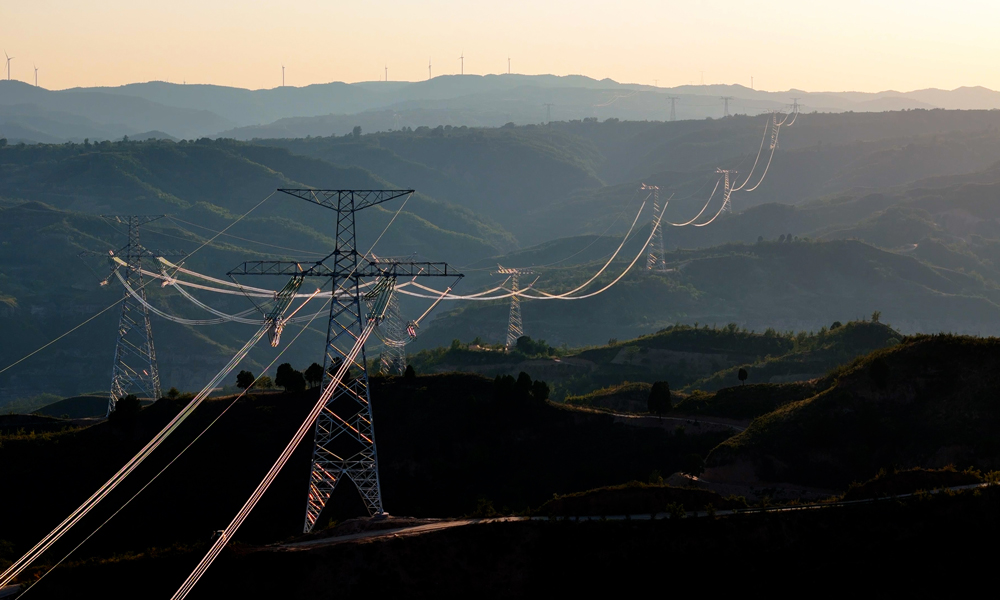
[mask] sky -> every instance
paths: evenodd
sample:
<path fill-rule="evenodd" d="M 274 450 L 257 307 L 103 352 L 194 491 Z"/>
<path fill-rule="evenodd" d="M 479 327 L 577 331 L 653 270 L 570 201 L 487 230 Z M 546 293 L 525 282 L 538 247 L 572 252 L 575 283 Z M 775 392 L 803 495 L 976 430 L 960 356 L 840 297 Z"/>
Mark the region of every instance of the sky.
<path fill-rule="evenodd" d="M 152 80 L 227 85 L 256 89 L 280 86 L 283 64 L 287 85 L 380 80 L 387 65 L 389 80 L 426 80 L 430 59 L 434 75 L 459 73 L 462 54 L 467 74 L 502 73 L 508 69 L 523 74 L 573 74 L 667 87 L 701 83 L 737 83 L 767 90 L 848 91 L 908 90 L 979 85 L 1000 90 L 1000 71 L 993 62 L 1000 53 L 1000 3 L 996 0 L 759 0 L 613 0 L 506 0 L 502 2 L 446 0 L 170 0 L 4 0 L 0 13 L 0 47 L 12 57 L 11 78 L 33 83 L 36 66 L 40 86 L 53 89 L 83 86 L 112 86 Z"/>

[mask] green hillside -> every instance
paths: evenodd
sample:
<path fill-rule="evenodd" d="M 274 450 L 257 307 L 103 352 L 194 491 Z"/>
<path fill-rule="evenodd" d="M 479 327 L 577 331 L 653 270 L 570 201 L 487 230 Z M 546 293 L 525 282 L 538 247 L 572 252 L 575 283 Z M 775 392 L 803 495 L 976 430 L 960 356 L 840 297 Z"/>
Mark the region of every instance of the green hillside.
<path fill-rule="evenodd" d="M 818 394 L 790 404 L 754 421 L 748 430 L 720 445 L 709 457 L 707 478 L 737 470 L 747 476 L 747 472 L 763 481 L 787 481 L 845 490 L 849 482 L 870 479 L 882 468 L 940 467 L 948 464 L 994 471 L 1000 463 L 995 431 L 1000 424 L 1000 412 L 995 401 L 1000 360 L 1000 343 L 996 340 L 940 335 L 910 337 L 892 348 L 873 353 L 830 375 Z"/>
<path fill-rule="evenodd" d="M 597 297 L 572 302 L 528 300 L 521 303 L 525 335 L 546 340 L 553 345 L 583 346 L 604 343 L 611 338 L 628 339 L 678 323 L 722 326 L 732 322 L 742 330 L 816 331 L 834 321 L 858 320 L 881 310 L 882 321 L 905 333 L 943 331 L 988 334 L 1000 332 L 1000 293 L 994 281 L 973 273 L 931 265 L 911 255 L 893 253 L 856 241 L 797 241 L 789 242 L 767 241 L 751 244 L 730 244 L 704 249 L 667 252 L 668 274 L 653 273 L 636 268 L 612 288 Z M 442 313 L 423 330 L 416 347 L 446 346 L 452 339 L 502 341 L 509 307 L 500 302 L 462 305 Z M 594 273 L 601 264 L 546 270 L 535 287 L 553 294 L 585 282 L 586 273 Z M 587 290 L 598 289 L 618 275 L 626 265 L 618 261 Z"/>

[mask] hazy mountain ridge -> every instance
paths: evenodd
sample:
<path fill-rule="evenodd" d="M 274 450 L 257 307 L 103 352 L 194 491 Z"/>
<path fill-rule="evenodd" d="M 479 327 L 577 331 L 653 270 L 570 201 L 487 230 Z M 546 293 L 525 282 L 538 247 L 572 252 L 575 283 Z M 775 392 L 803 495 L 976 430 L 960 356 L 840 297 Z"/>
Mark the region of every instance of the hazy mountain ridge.
<path fill-rule="evenodd" d="M 797 97 L 806 111 L 855 112 L 931 108 L 988 110 L 1000 108 L 1000 93 L 982 88 L 933 89 L 904 92 L 853 93 L 752 90 L 741 85 L 691 85 L 664 88 L 577 76 L 505 75 L 446 75 L 419 82 L 342 82 L 253 90 L 213 85 L 151 82 L 112 87 L 75 88 L 50 92 L 18 81 L 0 81 L 0 105 L 22 108 L 5 110 L 7 117 L 0 117 L 0 134 L 17 141 L 39 142 L 114 138 L 152 130 L 162 131 L 175 138 L 218 136 L 246 139 L 257 137 L 298 137 L 347 133 L 357 123 L 372 131 L 424 126 L 461 125 L 497 127 L 507 122 L 523 124 L 554 120 L 597 119 L 665 120 L 670 113 L 666 96 L 678 94 L 677 113 L 680 120 L 722 116 L 721 95 L 732 96 L 731 113 L 751 113 L 786 109 Z M 48 113 L 44 121 L 34 115 Z M 552 103 L 551 114 L 544 105 Z"/>

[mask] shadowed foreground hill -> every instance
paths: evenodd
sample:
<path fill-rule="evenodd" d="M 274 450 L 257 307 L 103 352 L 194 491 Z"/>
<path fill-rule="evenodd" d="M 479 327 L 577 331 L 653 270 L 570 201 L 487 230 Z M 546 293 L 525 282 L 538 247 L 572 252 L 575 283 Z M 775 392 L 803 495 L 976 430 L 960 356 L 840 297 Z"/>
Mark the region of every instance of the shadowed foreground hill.
<path fill-rule="evenodd" d="M 703 456 L 729 434 L 677 435 L 658 429 L 633 429 L 614 423 L 612 417 L 568 410 L 513 392 L 502 392 L 491 380 L 470 374 L 420 377 L 411 384 L 400 378 L 372 379 L 372 395 L 379 442 L 380 472 L 386 510 L 394 514 L 433 517 L 456 516 L 474 511 L 480 498 L 492 500 L 498 509 L 522 510 L 541 504 L 556 494 L 647 478 L 651 471 L 675 472 L 692 453 Z M 240 401 L 165 473 L 77 554 L 76 558 L 150 547 L 201 541 L 228 523 L 270 466 L 317 398 L 318 389 L 299 394 L 262 394 Z M 0 538 L 12 542 L 17 552 L 23 552 L 91 494 L 180 409 L 180 403 L 163 400 L 141 412 L 135 422 L 103 423 L 85 429 L 40 435 L 25 434 L 0 437 L 0 461 L 5 479 L 17 485 L 17 494 L 0 494 L 0 514 L 18 518 L 4 518 Z M 237 540 L 272 541 L 301 532 L 312 440 L 309 435 L 240 533 Z M 207 401 L 141 468 L 54 550 L 67 551 L 149 480 L 229 403 L 229 398 Z M 365 514 L 357 494 L 346 482 L 334 495 L 319 523 Z M 58 485 L 52 481 L 52 465 L 58 465 Z"/>
<path fill-rule="evenodd" d="M 880 468 L 938 467 L 950 464 L 993 470 L 1000 466 L 1000 444 L 996 435 L 1000 425 L 1000 339 L 981 339 L 941 335 L 937 336 L 915 336 L 890 349 L 878 351 L 829 376 L 821 392 L 804 400 L 793 402 L 753 422 L 748 430 L 716 447 L 709 456 L 706 478 L 774 482 L 791 482 L 842 489 L 852 482 L 871 478 Z"/>
<path fill-rule="evenodd" d="M 361 598 L 399 596 L 411 598 L 497 598 L 539 596 L 592 598 L 598 593 L 614 597 L 645 595 L 651 583 L 679 578 L 704 584 L 706 588 L 746 593 L 747 584 L 773 573 L 780 587 L 805 593 L 815 589 L 851 592 L 886 578 L 895 593 L 926 592 L 928 584 L 954 585 L 954 573 L 989 572 L 993 555 L 982 551 L 982 541 L 1000 534 L 1000 493 L 988 490 L 842 508 L 720 518 L 646 521 L 495 523 L 462 527 L 414 537 L 394 537 L 366 543 L 348 543 L 297 551 L 245 547 L 225 551 L 197 586 L 190 598 Z M 60 568 L 31 591 L 32 598 L 69 598 L 81 589 L 100 589 L 103 598 L 165 597 L 176 588 L 204 553 L 204 547 L 182 551 L 152 552 L 137 556 Z M 948 552 L 929 552 L 927 548 L 948 548 Z"/>

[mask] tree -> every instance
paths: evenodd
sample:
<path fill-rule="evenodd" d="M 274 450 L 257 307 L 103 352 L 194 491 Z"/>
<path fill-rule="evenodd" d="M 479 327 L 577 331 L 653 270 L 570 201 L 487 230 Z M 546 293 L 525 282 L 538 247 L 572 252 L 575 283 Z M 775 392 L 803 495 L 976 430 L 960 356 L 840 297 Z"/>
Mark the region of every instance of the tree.
<path fill-rule="evenodd" d="M 282 387 L 287 391 L 300 391 L 305 389 L 305 379 L 301 372 L 297 371 L 288 363 L 283 363 L 278 367 L 274 381 L 275 385 Z"/>
<path fill-rule="evenodd" d="M 109 420 L 114 423 L 130 423 L 135 421 L 138 417 L 141 407 L 141 402 L 139 398 L 132 394 L 126 396 L 117 400 L 115 406 L 115 410 L 109 416 Z"/>
<path fill-rule="evenodd" d="M 830 327 L 830 331 L 832 331 L 842 326 L 842 323 L 839 321 L 834 321 Z"/>
<path fill-rule="evenodd" d="M 323 378 L 323 367 L 317 363 L 314 362 L 305 370 L 304 375 L 306 381 L 313 387 L 320 384 Z"/>
<path fill-rule="evenodd" d="M 296 392 L 300 392 L 306 389 L 306 380 L 301 372 L 293 370 L 289 377 L 288 385 L 285 387 L 286 391 Z"/>
<path fill-rule="evenodd" d="M 269 390 L 274 388 L 274 384 L 270 376 L 265 375 L 261 375 L 257 380 L 256 386 L 258 389 Z"/>
<path fill-rule="evenodd" d="M 779 242 L 784 242 L 785 240 L 785 235 L 783 234 L 781 234 L 779 238 Z"/>
<path fill-rule="evenodd" d="M 878 323 L 880 322 L 881 312 L 877 310 L 873 312 L 871 319 L 873 323 Z"/>
<path fill-rule="evenodd" d="M 180 395 L 179 391 L 176 387 L 172 387 L 168 390 L 167 394 L 167 398 L 173 400 L 179 397 Z"/>
<path fill-rule="evenodd" d="M 536 380 L 532 383 L 531 392 L 531 396 L 540 403 L 548 400 L 550 392 L 549 386 L 544 381 Z"/>
<path fill-rule="evenodd" d="M 407 365 L 403 376 L 405 381 L 412 382 L 416 380 L 416 375 L 415 370 L 412 365 Z"/>
<path fill-rule="evenodd" d="M 671 400 L 671 395 L 668 382 L 664 381 L 656 381 L 652 387 L 647 402 L 647 408 L 649 413 L 654 413 L 660 415 L 664 412 L 669 411 L 672 405 Z"/>
<path fill-rule="evenodd" d="M 244 390 L 247 390 L 253 386 L 256 379 L 252 372 L 246 370 L 242 370 L 237 374 L 236 383 L 237 387 Z"/>
<path fill-rule="evenodd" d="M 625 355 L 626 359 L 630 365 L 633 364 L 635 359 L 638 355 L 640 351 L 639 347 L 635 346 L 628 346 L 625 350 Z"/>
<path fill-rule="evenodd" d="M 738 378 L 741 382 L 741 385 L 744 385 L 746 380 L 748 379 L 748 373 L 746 369 L 741 367 L 738 371 Z"/>
<path fill-rule="evenodd" d="M 360 125 L 358 125 L 353 128 L 352 133 L 353 136 L 355 140 L 359 140 L 361 136 L 362 132 L 362 129 Z"/>
<path fill-rule="evenodd" d="M 515 385 L 515 390 L 519 395 L 524 396 L 528 395 L 531 391 L 532 387 L 532 378 L 524 371 L 520 372 Z"/>
<path fill-rule="evenodd" d="M 761 235 L 759 235 L 757 241 L 759 243 L 763 243 L 764 239 L 765 238 Z"/>

